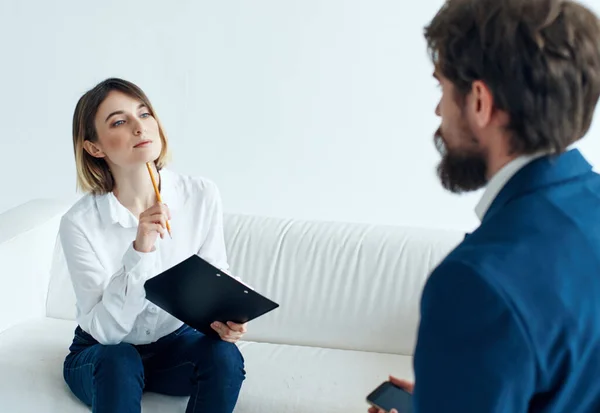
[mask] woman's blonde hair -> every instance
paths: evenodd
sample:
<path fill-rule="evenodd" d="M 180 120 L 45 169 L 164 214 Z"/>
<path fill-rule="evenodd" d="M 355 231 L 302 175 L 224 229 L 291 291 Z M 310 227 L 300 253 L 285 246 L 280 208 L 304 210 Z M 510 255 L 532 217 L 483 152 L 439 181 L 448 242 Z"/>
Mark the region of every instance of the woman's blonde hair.
<path fill-rule="evenodd" d="M 155 163 L 158 171 L 164 167 L 168 159 L 169 152 L 168 141 L 161 124 L 146 94 L 136 85 L 126 80 L 115 78 L 111 78 L 103 81 L 87 92 L 79 100 L 74 111 L 73 122 L 73 143 L 77 175 L 77 189 L 85 193 L 104 194 L 114 191 L 114 180 L 107 163 L 105 159 L 92 157 L 84 148 L 84 141 L 97 142 L 98 136 L 95 124 L 95 118 L 99 107 L 111 91 L 118 91 L 141 101 L 147 108 L 149 112 L 156 120 L 158 124 L 162 147 L 160 154 Z"/>

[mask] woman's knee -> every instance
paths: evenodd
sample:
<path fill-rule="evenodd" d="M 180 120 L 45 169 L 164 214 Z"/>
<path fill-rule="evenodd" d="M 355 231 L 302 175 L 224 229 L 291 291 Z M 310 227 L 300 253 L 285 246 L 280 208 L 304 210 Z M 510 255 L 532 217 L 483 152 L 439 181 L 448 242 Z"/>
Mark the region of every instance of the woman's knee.
<path fill-rule="evenodd" d="M 96 344 L 77 354 L 70 354 L 65 362 L 64 377 L 67 384 L 74 394 L 88 406 L 92 406 L 94 400 L 101 398 L 103 402 L 109 403 L 113 401 L 119 402 L 120 398 L 126 398 L 130 397 L 135 400 L 140 399 L 144 384 L 143 367 L 139 354 L 135 348 L 128 344 L 123 344 L 107 346 Z"/>
<path fill-rule="evenodd" d="M 215 366 L 217 370 L 222 372 L 227 375 L 234 374 L 241 374 L 241 376 L 245 376 L 244 363 L 244 359 L 237 345 L 227 342 L 219 340 L 214 340 L 211 344 L 211 349 L 210 353 L 212 357 L 212 362 Z"/>
<path fill-rule="evenodd" d="M 143 378 L 143 366 L 141 357 L 133 345 L 125 343 L 121 343 L 116 345 L 100 345 L 97 350 L 95 366 L 95 376 L 102 375 L 108 376 L 118 381 L 129 378 Z"/>

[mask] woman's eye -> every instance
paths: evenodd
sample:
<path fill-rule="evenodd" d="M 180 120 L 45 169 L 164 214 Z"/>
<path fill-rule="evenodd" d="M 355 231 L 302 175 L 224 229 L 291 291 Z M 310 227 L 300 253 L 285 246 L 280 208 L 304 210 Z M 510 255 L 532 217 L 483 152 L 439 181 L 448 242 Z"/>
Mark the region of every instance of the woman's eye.
<path fill-rule="evenodd" d="M 149 113 L 144 113 L 139 117 L 146 118 L 151 116 L 151 114 Z"/>
<path fill-rule="evenodd" d="M 125 122 L 124 120 L 119 120 L 115 122 L 114 122 L 112 126 L 114 127 L 119 126 L 122 124 L 126 123 Z"/>

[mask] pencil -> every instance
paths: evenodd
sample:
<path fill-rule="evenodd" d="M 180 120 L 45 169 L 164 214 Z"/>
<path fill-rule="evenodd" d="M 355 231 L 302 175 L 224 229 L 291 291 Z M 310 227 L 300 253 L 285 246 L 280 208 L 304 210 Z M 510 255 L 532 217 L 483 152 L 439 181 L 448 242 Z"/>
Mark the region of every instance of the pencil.
<path fill-rule="evenodd" d="M 146 164 L 155 192 L 157 199 L 158 203 L 163 203 L 162 198 L 155 179 L 150 162 L 147 162 Z M 169 221 L 167 219 L 166 223 L 166 227 L 170 237 L 172 238 L 171 229 Z"/>

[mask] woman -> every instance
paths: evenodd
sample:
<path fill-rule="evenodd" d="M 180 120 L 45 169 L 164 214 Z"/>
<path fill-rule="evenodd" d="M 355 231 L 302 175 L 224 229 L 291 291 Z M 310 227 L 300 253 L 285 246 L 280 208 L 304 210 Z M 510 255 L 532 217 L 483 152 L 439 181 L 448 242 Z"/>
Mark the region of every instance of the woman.
<path fill-rule="evenodd" d="M 76 296 L 78 326 L 64 366 L 64 377 L 72 392 L 97 413 L 140 412 L 143 391 L 190 397 L 186 413 L 229 413 L 233 411 L 245 375 L 243 359 L 235 343 L 246 331 L 246 325 L 214 323 L 212 327 L 222 339 L 209 338 L 187 326 L 145 299 L 144 282 L 193 254 L 197 254 L 223 270 L 228 269 L 224 240 L 221 201 L 217 187 L 209 180 L 183 176 L 163 168 L 168 152 L 167 139 L 150 102 L 142 90 L 132 83 L 119 79 L 107 79 L 82 96 L 76 107 L 73 122 L 73 137 L 78 187 L 86 193 L 61 219 L 60 238 Z M 146 162 L 151 164 L 165 204 L 158 204 Z M 168 219 L 172 237 L 166 232 Z"/>

